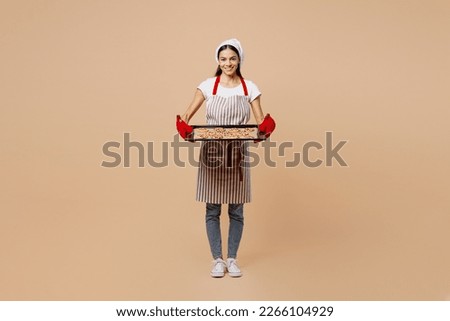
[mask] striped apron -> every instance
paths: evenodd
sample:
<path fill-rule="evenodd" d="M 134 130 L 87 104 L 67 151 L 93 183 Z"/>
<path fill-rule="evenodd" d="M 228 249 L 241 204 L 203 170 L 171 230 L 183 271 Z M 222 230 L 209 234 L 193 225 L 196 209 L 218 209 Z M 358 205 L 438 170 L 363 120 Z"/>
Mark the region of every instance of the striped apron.
<path fill-rule="evenodd" d="M 202 202 L 218 204 L 236 204 L 247 203 L 251 201 L 250 178 L 250 168 L 248 164 L 248 154 L 247 150 L 248 146 L 246 142 L 235 140 L 225 140 L 221 141 L 205 141 L 201 144 L 197 184 L 196 200 Z M 218 84 L 220 80 L 220 76 L 216 78 L 212 96 L 206 103 L 206 117 L 208 125 L 235 125 L 246 124 L 250 118 L 250 108 L 248 94 L 245 82 L 241 77 L 241 82 L 245 96 L 237 95 L 229 97 L 216 96 Z"/>

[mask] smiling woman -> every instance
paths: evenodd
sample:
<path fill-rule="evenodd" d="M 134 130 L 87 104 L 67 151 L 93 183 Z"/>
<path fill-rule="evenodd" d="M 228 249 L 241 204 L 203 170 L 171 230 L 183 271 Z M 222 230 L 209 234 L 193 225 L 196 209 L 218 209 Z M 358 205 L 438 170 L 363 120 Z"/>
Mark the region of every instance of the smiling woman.
<path fill-rule="evenodd" d="M 215 75 L 216 77 L 222 75 L 222 73 L 230 78 L 235 72 L 238 77 L 242 77 L 240 69 L 243 59 L 238 57 L 242 56 L 235 47 L 231 45 L 226 44 L 218 48 L 218 53 L 216 54 L 217 58 L 218 66 Z"/>
<path fill-rule="evenodd" d="M 200 158 L 197 185 L 196 200 L 206 203 L 206 229 L 213 259 L 212 277 L 223 277 L 226 271 L 232 277 L 240 277 L 242 274 L 237 264 L 236 259 L 244 225 L 243 204 L 251 201 L 250 178 L 250 167 L 246 166 L 248 155 L 247 143 L 237 140 L 225 141 L 219 139 L 208 143 L 203 142 L 200 152 Z M 193 128 L 187 124 L 200 107 L 206 100 L 206 117 L 208 125 L 242 125 L 249 122 L 251 109 L 258 124 L 259 133 L 269 137 L 275 127 L 275 123 L 269 114 L 264 118 L 260 102 L 261 93 L 258 88 L 252 81 L 244 80 L 240 68 L 244 58 L 242 46 L 237 39 L 230 39 L 220 43 L 215 52 L 215 58 L 218 65 L 214 78 L 208 78 L 199 85 L 193 100 L 184 115 L 177 117 L 177 128 L 183 139 L 192 134 Z M 227 262 L 223 261 L 220 222 L 221 204 L 228 204 L 228 212 L 230 221 L 228 239 L 228 257 Z"/>

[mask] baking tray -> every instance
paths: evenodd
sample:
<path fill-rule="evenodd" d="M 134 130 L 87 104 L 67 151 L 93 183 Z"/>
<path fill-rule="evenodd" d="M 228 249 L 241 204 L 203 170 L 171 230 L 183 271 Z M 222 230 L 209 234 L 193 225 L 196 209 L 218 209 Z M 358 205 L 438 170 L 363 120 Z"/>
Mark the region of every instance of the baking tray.
<path fill-rule="evenodd" d="M 186 140 L 194 142 L 197 141 L 213 141 L 232 140 L 249 141 L 262 140 L 266 140 L 266 137 L 263 135 L 258 135 L 258 125 L 254 124 L 247 124 L 243 125 L 190 125 L 193 129 L 192 133 L 186 137 Z M 215 134 L 220 137 L 215 138 L 208 135 L 211 131 L 213 134 L 215 129 L 217 131 Z M 232 129 L 237 129 L 237 136 L 232 134 Z M 238 135 L 240 134 L 248 134 L 248 137 L 238 137 L 247 135 Z M 248 128 L 248 131 L 244 130 Z"/>

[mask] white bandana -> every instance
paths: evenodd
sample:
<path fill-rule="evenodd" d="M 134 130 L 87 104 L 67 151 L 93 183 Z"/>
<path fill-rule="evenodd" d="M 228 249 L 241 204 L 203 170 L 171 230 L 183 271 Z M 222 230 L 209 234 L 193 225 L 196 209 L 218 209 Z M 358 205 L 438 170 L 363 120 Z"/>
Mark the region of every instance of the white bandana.
<path fill-rule="evenodd" d="M 226 40 L 224 41 L 216 48 L 215 55 L 216 62 L 219 63 L 218 57 L 218 53 L 220 48 L 225 45 L 230 45 L 236 48 L 238 52 L 240 60 L 241 65 L 242 64 L 244 59 L 244 53 L 243 48 L 242 48 L 240 43 L 237 39 L 233 38 L 233 39 Z"/>

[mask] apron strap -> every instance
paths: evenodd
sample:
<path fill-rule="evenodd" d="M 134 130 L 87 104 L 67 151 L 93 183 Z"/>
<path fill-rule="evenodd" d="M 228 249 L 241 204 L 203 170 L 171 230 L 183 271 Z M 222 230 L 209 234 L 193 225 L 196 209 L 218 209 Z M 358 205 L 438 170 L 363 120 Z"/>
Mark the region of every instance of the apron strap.
<path fill-rule="evenodd" d="M 220 76 L 217 76 L 215 82 L 213 89 L 212 95 L 216 95 L 218 86 L 220 81 Z"/>
<path fill-rule="evenodd" d="M 215 81 L 212 94 L 213 96 L 216 95 L 218 86 L 220 81 L 220 76 L 221 75 L 217 76 Z M 240 77 L 240 78 L 244 93 L 245 96 L 248 96 L 248 92 L 246 84 L 243 77 Z"/>
<path fill-rule="evenodd" d="M 248 96 L 248 93 L 246 84 L 243 77 L 240 77 L 241 83 L 243 87 L 245 97 L 246 96 Z"/>

